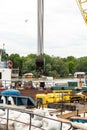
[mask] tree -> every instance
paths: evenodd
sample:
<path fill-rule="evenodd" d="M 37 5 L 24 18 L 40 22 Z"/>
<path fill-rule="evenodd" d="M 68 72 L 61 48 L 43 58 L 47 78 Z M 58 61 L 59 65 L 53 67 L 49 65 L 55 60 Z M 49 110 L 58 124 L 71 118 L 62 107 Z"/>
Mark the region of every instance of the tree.
<path fill-rule="evenodd" d="M 22 65 L 22 60 L 19 54 L 15 53 L 17 54 L 12 54 L 7 58 L 13 62 L 13 68 L 19 68 L 19 75 L 21 75 Z"/>
<path fill-rule="evenodd" d="M 27 57 L 22 57 L 22 73 L 25 74 L 23 73 L 33 72 L 33 70 L 35 74 L 35 67 L 36 69 L 35 65 L 36 55 L 35 54 L 31 54 L 29 55 L 25 56 Z"/>
<path fill-rule="evenodd" d="M 59 74 L 56 74 L 59 76 L 60 74 L 60 77 L 64 77 L 68 76 L 69 73 L 67 64 L 60 58 L 58 57 L 54 58 L 53 57 L 52 70 L 57 70 L 55 71 Z"/>
<path fill-rule="evenodd" d="M 76 63 L 75 70 L 76 71 L 87 72 L 87 57 L 80 57 L 82 58 L 78 58 Z"/>
<path fill-rule="evenodd" d="M 44 54 L 40 56 L 44 58 L 44 69 L 43 73 L 40 73 L 46 76 L 52 76 L 56 78 L 61 77 L 66 77 L 70 74 L 72 74 L 77 71 L 82 71 L 87 72 L 87 57 L 76 58 L 72 56 L 68 56 L 67 58 L 63 58 L 52 56 L 46 55 L 48 54 Z M 8 58 L 9 61 L 10 59 L 13 63 L 13 68 L 19 68 L 21 76 L 22 75 L 25 73 L 34 73 L 32 74 L 36 76 L 34 77 L 37 77 L 39 72 L 36 71 L 36 58 L 37 58 L 36 54 L 28 54 L 30 55 L 20 57 L 20 55 L 18 54 L 11 54 Z M 5 59 L 4 54 L 5 56 L 5 52 L 4 51 L 3 58 L 4 59 Z"/>
<path fill-rule="evenodd" d="M 72 61 L 70 61 L 66 64 L 68 64 L 69 72 L 71 74 L 73 74 L 75 66 L 75 63 Z"/>
<path fill-rule="evenodd" d="M 74 72 L 77 59 L 76 58 L 72 56 L 68 56 L 65 61 L 65 62 L 68 66 L 69 72 L 69 74 L 73 74 Z"/>

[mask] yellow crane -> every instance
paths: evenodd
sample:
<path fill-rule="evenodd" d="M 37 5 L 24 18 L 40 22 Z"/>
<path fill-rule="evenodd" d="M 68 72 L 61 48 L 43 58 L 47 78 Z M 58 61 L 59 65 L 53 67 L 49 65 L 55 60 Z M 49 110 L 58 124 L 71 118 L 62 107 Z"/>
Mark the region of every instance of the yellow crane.
<path fill-rule="evenodd" d="M 86 24 L 87 24 L 87 0 L 77 0 L 78 5 L 81 13 Z"/>

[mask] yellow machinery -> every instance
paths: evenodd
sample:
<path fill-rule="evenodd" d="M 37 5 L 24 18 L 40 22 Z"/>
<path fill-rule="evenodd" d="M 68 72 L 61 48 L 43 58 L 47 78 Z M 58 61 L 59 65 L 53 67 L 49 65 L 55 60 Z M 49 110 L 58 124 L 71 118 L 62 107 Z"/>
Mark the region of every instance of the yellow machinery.
<path fill-rule="evenodd" d="M 87 0 L 77 0 L 78 5 L 82 15 L 85 22 L 87 25 Z"/>
<path fill-rule="evenodd" d="M 72 91 L 73 90 L 54 90 L 53 93 L 41 94 L 36 94 L 36 101 L 38 106 L 40 107 L 40 106 L 44 107 L 48 107 L 48 104 L 51 103 L 57 103 L 65 101 L 65 102 L 69 102 L 70 100 L 70 95 Z"/>
<path fill-rule="evenodd" d="M 83 101 L 84 103 L 85 99 L 85 95 L 79 93 L 75 93 L 75 91 L 73 94 L 72 90 L 53 90 L 53 92 L 51 93 L 43 94 L 45 93 L 41 94 L 36 94 L 36 101 L 38 106 L 41 107 L 48 107 L 50 103 L 51 104 L 57 104 L 58 106 L 58 103 L 68 103 L 72 102 L 72 103 L 76 101 L 80 102 Z"/>

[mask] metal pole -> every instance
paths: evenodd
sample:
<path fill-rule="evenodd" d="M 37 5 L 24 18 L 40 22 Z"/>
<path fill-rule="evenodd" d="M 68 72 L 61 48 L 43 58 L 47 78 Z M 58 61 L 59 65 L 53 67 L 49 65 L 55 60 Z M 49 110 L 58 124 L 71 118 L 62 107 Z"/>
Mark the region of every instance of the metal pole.
<path fill-rule="evenodd" d="M 44 39 L 43 36 L 44 29 L 43 31 L 44 21 L 44 0 L 37 0 L 37 4 L 38 2 L 37 6 L 37 10 L 38 14 L 37 12 L 38 18 L 38 47 L 37 45 L 38 50 L 37 48 L 38 52 L 37 51 L 38 55 L 43 54 L 44 50 L 44 45 L 43 40 Z"/>
<path fill-rule="evenodd" d="M 6 130 L 8 130 L 8 126 L 9 118 L 9 108 L 7 108 L 7 121 Z"/>

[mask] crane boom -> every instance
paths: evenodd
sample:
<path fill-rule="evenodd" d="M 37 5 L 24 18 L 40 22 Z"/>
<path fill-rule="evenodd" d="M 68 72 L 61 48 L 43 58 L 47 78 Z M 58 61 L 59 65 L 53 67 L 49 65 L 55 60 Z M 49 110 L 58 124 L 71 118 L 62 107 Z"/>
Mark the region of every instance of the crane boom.
<path fill-rule="evenodd" d="M 82 15 L 85 22 L 87 25 L 87 0 L 77 0 L 78 5 Z"/>

